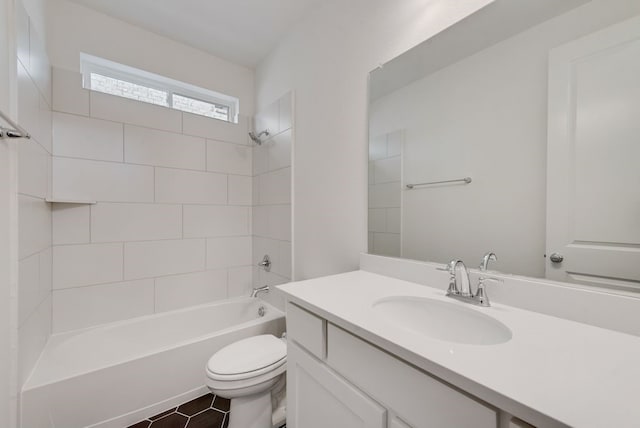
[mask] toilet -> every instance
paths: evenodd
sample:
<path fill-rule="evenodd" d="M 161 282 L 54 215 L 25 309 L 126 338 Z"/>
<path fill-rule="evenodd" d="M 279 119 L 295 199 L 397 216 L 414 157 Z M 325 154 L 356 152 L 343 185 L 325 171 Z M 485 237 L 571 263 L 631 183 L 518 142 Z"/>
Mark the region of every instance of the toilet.
<path fill-rule="evenodd" d="M 284 391 L 286 363 L 286 340 L 267 334 L 247 338 L 236 342 L 221 349 L 210 358 L 206 366 L 206 384 L 213 394 L 230 399 L 230 423 L 228 428 L 272 428 L 277 421 L 272 421 L 273 410 L 272 401 L 272 393 Z M 280 416 L 283 412 L 280 408 L 278 412 Z M 274 399 L 275 403 L 283 400 Z"/>

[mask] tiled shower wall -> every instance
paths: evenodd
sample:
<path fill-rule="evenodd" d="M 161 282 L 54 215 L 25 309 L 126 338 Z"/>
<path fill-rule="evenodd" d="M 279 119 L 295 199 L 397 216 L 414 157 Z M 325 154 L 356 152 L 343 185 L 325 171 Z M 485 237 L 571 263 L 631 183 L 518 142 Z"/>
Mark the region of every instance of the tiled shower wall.
<path fill-rule="evenodd" d="M 18 140 L 18 213 L 19 217 L 18 328 L 18 382 L 21 387 L 35 364 L 51 331 L 51 274 L 52 270 L 51 229 L 51 206 L 44 201 L 49 191 L 52 138 L 51 109 L 51 67 L 46 52 L 42 33 L 44 29 L 36 28 L 19 0 L 16 4 L 16 13 L 18 84 L 18 122 L 32 134 L 31 140 Z"/>
<path fill-rule="evenodd" d="M 267 129 L 270 133 L 261 146 L 255 145 L 253 149 L 253 256 L 256 263 L 266 254 L 270 256 L 272 263 L 271 273 L 255 267 L 253 278 L 255 286 L 284 284 L 292 279 L 292 247 L 291 243 L 292 217 L 292 166 L 293 114 L 293 93 L 288 93 L 281 98 L 260 111 L 255 117 L 254 128 L 257 133 Z M 277 306 L 284 307 L 283 303 L 276 293 L 271 293 L 268 299 Z"/>
<path fill-rule="evenodd" d="M 53 215 L 53 331 L 58 332 L 249 294 L 252 283 L 251 230 L 252 182 L 252 149 L 247 138 L 248 118 L 240 117 L 239 125 L 82 89 L 80 74 L 59 69 L 53 69 L 53 197 L 57 200 L 69 200 L 86 203 L 54 203 Z"/>
<path fill-rule="evenodd" d="M 371 138 L 369 148 L 369 200 L 368 223 L 368 248 L 370 253 L 388 256 L 401 256 L 401 191 L 402 151 L 403 131 L 396 131 Z"/>

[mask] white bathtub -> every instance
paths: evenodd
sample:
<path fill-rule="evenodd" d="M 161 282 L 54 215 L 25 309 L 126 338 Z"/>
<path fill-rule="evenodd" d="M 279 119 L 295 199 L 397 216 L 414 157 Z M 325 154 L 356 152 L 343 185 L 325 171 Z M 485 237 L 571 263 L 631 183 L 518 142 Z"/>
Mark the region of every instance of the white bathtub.
<path fill-rule="evenodd" d="M 279 336 L 285 329 L 284 313 L 261 300 L 242 298 L 144 317 L 51 336 L 32 374 L 23 388 L 21 400 L 22 428 L 74 428 L 79 427 L 122 428 L 205 393 L 204 381 L 206 361 L 214 352 L 236 340 L 258 334 L 270 333 Z M 260 305 L 266 309 L 263 318 L 258 315 Z"/>

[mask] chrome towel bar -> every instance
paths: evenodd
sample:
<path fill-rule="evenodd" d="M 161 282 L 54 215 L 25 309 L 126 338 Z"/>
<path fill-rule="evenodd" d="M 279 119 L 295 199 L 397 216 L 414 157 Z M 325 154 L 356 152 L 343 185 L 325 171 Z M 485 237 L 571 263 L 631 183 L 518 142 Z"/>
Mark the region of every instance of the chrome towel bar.
<path fill-rule="evenodd" d="M 465 178 L 449 180 L 439 181 L 421 183 L 411 184 L 406 184 L 406 188 L 411 190 L 418 186 L 423 186 L 450 183 L 463 182 L 466 184 L 468 184 L 472 182 L 472 178 L 470 177 L 465 177 Z"/>
<path fill-rule="evenodd" d="M 30 139 L 31 137 L 29 133 L 20 126 L 11 120 L 7 115 L 0 111 L 0 118 L 2 119 L 14 129 L 10 129 L 0 126 L 0 139 L 10 138 L 8 139 L 23 138 Z"/>

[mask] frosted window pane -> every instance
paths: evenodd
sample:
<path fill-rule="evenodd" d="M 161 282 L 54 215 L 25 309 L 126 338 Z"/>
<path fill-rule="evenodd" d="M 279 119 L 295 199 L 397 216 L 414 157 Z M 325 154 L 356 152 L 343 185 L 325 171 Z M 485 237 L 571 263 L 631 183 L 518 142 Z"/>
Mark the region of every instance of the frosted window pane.
<path fill-rule="evenodd" d="M 222 120 L 229 121 L 229 107 L 198 100 L 175 94 L 173 96 L 173 108 L 179 110 L 205 116 Z"/>
<path fill-rule="evenodd" d="M 109 77 L 94 73 L 91 73 L 91 89 L 109 94 L 162 106 L 168 106 L 168 96 L 167 92 L 147 87 L 133 83 Z"/>

